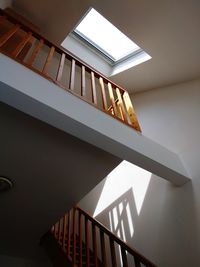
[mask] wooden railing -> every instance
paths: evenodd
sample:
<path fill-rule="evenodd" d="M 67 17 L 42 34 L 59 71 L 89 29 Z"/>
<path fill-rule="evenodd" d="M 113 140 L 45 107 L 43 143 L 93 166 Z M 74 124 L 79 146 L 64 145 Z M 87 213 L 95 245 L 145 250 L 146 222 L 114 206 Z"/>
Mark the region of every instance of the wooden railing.
<path fill-rule="evenodd" d="M 140 267 L 144 266 L 149 267 L 156 267 L 155 265 L 135 250 L 130 247 L 116 236 L 108 229 L 99 222 L 93 218 L 79 207 L 75 207 L 66 214 L 52 227 L 51 231 L 53 235 L 58 242 L 60 247 L 71 262 L 73 267 L 78 266 L 80 267 L 85 266 L 106 267 L 111 266 L 115 267 L 120 266 L 126 267 L 131 266 Z"/>
<path fill-rule="evenodd" d="M 0 9 L 0 52 L 8 56 L 51 81 L 66 90 L 70 92 L 110 115 L 116 118 L 122 122 L 132 127 L 137 131 L 141 131 L 138 121 L 129 96 L 128 92 L 105 77 L 101 74 L 73 56 L 63 49 L 57 46 L 42 36 L 32 28 L 24 24 L 4 11 Z"/>

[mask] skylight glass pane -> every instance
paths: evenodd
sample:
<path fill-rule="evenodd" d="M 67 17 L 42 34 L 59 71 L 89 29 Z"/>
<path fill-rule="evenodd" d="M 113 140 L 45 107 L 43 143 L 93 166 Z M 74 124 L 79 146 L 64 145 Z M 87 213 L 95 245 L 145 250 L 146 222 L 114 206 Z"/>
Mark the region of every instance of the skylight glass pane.
<path fill-rule="evenodd" d="M 140 49 L 140 47 L 138 46 L 112 24 L 94 9 L 92 8 L 77 27 L 76 26 L 75 32 L 79 33 L 83 37 L 85 37 L 88 41 L 107 54 L 115 61 L 117 61 L 130 54 Z"/>

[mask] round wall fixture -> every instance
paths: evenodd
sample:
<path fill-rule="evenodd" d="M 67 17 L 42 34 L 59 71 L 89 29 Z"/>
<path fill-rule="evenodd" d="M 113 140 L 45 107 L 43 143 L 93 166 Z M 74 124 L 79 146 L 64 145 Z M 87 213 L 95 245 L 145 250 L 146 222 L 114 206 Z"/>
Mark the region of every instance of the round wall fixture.
<path fill-rule="evenodd" d="M 1 176 L 0 177 L 0 193 L 3 192 L 10 190 L 13 186 L 13 184 L 8 178 Z"/>

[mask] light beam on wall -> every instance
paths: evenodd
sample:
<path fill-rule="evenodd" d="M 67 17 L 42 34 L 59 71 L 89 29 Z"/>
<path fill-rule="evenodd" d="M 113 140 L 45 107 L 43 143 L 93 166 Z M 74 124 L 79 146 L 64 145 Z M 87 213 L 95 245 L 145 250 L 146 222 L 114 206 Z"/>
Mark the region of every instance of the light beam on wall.
<path fill-rule="evenodd" d="M 126 161 L 123 161 L 107 176 L 105 184 L 101 195 L 93 215 L 95 218 L 99 214 L 116 200 L 128 190 L 132 188 L 134 198 L 138 216 L 140 213 L 145 196 L 151 177 L 151 173 L 145 170 Z"/>

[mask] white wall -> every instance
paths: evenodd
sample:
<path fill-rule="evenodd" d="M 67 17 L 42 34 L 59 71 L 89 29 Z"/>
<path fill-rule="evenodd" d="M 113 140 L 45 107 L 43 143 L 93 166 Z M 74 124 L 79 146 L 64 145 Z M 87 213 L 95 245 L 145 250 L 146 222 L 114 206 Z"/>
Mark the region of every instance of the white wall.
<path fill-rule="evenodd" d="M 133 224 L 134 232 L 131 237 L 127 219 L 127 212 L 123 211 L 121 216 L 117 221 L 123 221 L 125 228 L 126 241 L 131 246 L 135 248 L 141 253 L 160 267 L 196 267 L 200 266 L 200 258 L 199 254 L 200 248 L 200 144 L 199 140 L 200 134 L 200 80 L 190 82 L 164 88 L 153 90 L 135 95 L 133 100 L 137 115 L 144 135 L 148 137 L 179 154 L 192 178 L 192 182 L 189 182 L 181 187 L 176 187 L 152 174 L 145 196 L 143 204 L 139 214 L 137 211 L 137 199 L 133 189 L 121 194 L 99 214 L 95 217 L 108 227 L 111 228 L 109 218 L 109 212 L 119 207 L 122 202 L 128 200 L 130 208 L 131 219 Z M 108 180 L 104 180 L 80 202 L 81 207 L 93 214 L 101 199 L 101 194 L 104 194 Z M 114 185 L 110 187 L 110 196 L 115 195 L 116 191 L 122 187 L 126 180 L 123 174 L 120 180 L 116 180 Z M 139 176 L 132 178 L 144 183 L 145 187 L 145 181 Z"/>
<path fill-rule="evenodd" d="M 53 265 L 49 262 L 43 261 L 39 261 L 27 259 L 21 258 L 12 257 L 3 255 L 0 255 L 0 266 L 3 267 L 50 267 Z"/>
<path fill-rule="evenodd" d="M 6 7 L 11 7 L 12 5 L 12 0 L 0 0 L 0 8 L 3 9 L 8 8 Z"/>
<path fill-rule="evenodd" d="M 192 182 L 189 183 L 180 188 L 175 188 L 160 180 L 152 179 L 149 188 L 141 219 L 141 224 L 137 235 L 134 241 L 137 245 L 146 254 L 152 255 L 160 267 L 182 267 L 186 266 L 195 267 L 200 266 L 200 258 L 199 254 L 200 248 L 200 154 L 200 145 L 199 141 L 200 133 L 200 80 L 190 82 L 138 94 L 133 99 L 139 121 L 144 135 L 145 135 L 179 154 L 192 178 Z"/>
<path fill-rule="evenodd" d="M 15 62 L 4 55 L 0 55 L 0 97 L 1 101 L 14 107 L 24 112 L 48 123 L 75 136 L 120 158 L 125 159 L 172 182 L 173 184 L 181 185 L 189 180 L 188 175 L 178 155 L 168 150 L 162 146 L 140 134 L 131 128 L 114 119 L 110 116 L 95 108 L 64 90 L 21 65 Z M 12 79 L 6 74 L 13 72 Z M 18 78 L 23 76 L 23 80 Z"/>

